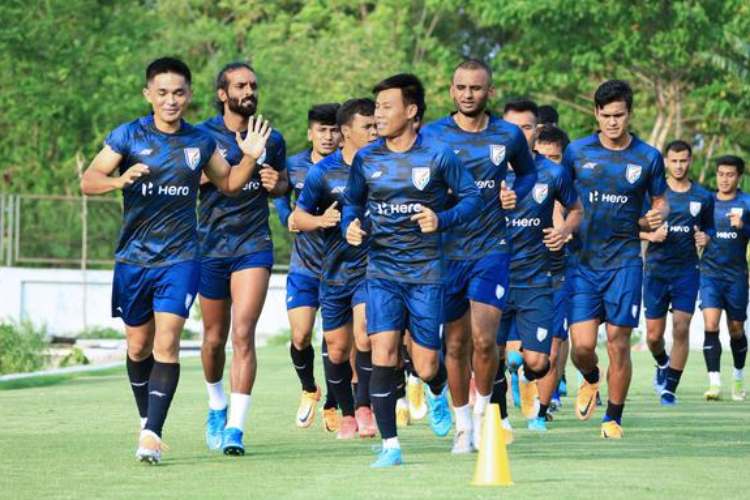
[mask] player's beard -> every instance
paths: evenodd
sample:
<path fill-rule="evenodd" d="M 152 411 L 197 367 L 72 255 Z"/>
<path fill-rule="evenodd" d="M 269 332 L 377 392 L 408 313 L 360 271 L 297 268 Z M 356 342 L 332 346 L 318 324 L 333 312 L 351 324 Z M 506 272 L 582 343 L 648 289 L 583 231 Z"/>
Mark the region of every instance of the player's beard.
<path fill-rule="evenodd" d="M 471 118 L 475 118 L 480 116 L 485 113 L 486 107 L 486 103 L 478 103 L 473 109 L 465 110 L 461 109 L 460 103 L 456 103 L 457 110 L 458 108 L 462 114 L 466 116 Z"/>
<path fill-rule="evenodd" d="M 245 117 L 249 117 L 254 115 L 257 109 L 257 99 L 253 96 L 240 101 L 240 100 L 236 98 L 229 97 L 228 104 L 229 109 L 233 112 Z"/>

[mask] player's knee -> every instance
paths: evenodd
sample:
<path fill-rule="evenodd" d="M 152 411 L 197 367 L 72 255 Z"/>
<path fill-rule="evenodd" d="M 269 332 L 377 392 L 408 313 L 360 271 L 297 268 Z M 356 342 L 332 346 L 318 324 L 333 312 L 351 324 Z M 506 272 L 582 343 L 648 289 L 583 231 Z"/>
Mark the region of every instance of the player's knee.
<path fill-rule="evenodd" d="M 745 335 L 744 328 L 743 324 L 739 322 L 730 322 L 728 326 L 728 330 L 731 338 L 738 339 Z"/>
<path fill-rule="evenodd" d="M 415 367 L 415 368 L 419 377 L 423 380 L 431 380 L 437 373 L 438 367 L 438 363 L 430 363 L 425 362 L 419 363 Z"/>
<path fill-rule="evenodd" d="M 496 343 L 494 338 L 488 338 L 484 336 L 478 336 L 473 339 L 473 346 L 474 352 L 484 359 L 495 358 L 497 350 Z"/>
<path fill-rule="evenodd" d="M 328 355 L 329 359 L 332 363 L 339 364 L 343 363 L 349 360 L 349 351 L 343 343 L 339 343 L 335 342 L 328 342 Z"/>
<path fill-rule="evenodd" d="M 674 342 L 687 342 L 689 338 L 689 322 L 685 321 L 674 322 L 674 324 L 672 333 Z"/>
<path fill-rule="evenodd" d="M 646 341 L 649 349 L 653 351 L 658 349 L 661 345 L 662 337 L 656 333 L 648 330 Z"/>
<path fill-rule="evenodd" d="M 297 350 L 303 350 L 310 346 L 312 337 L 312 333 L 310 330 L 298 328 L 292 328 L 291 339 L 292 343 Z"/>
<path fill-rule="evenodd" d="M 134 361 L 141 361 L 147 358 L 152 352 L 152 346 L 150 342 L 142 341 L 144 342 L 138 342 L 128 341 L 127 352 L 130 359 Z"/>

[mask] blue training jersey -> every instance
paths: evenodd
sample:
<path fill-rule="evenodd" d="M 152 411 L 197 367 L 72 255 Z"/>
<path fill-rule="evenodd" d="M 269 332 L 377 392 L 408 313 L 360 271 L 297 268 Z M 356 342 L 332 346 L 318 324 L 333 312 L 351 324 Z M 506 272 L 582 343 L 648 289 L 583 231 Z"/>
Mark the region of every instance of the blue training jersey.
<path fill-rule="evenodd" d="M 750 239 L 750 195 L 738 190 L 736 196 L 730 200 L 720 200 L 714 194 L 714 218 L 715 234 L 707 246 L 702 256 L 700 269 L 702 274 L 709 277 L 733 281 L 740 279 L 747 281 L 748 277 L 748 267 L 746 259 L 747 244 Z M 740 213 L 743 224 L 742 229 L 738 230 L 730 226 L 730 220 L 728 216 L 731 213 Z"/>
<path fill-rule="evenodd" d="M 350 166 L 346 164 L 340 149 L 313 165 L 309 171 L 302 191 L 297 201 L 298 207 L 313 215 L 321 215 L 333 202 L 338 202 L 337 206 L 340 211 L 344 203 L 344 193 L 350 173 Z M 358 247 L 351 246 L 346 241 L 339 227 L 334 227 L 323 230 L 325 246 L 322 269 L 322 278 L 332 285 L 343 285 L 355 283 L 364 277 L 366 272 L 368 245 L 366 240 Z M 368 229 L 363 222 L 363 229 Z"/>
<path fill-rule="evenodd" d="M 558 201 L 566 208 L 572 207 L 578 199 L 572 180 L 564 168 L 541 155 L 537 155 L 535 160 L 537 175 L 537 180 L 530 195 L 518 201 L 515 209 L 506 212 L 506 223 L 509 229 L 512 249 L 510 265 L 510 285 L 514 287 L 525 287 L 548 286 L 552 272 L 552 254 L 543 242 L 544 236 L 543 229 L 553 227 L 553 217 L 554 202 Z M 516 180 L 514 171 L 509 171 L 507 182 L 511 187 Z"/>
<path fill-rule="evenodd" d="M 365 211 L 369 212 L 371 227 L 367 237 L 370 241 L 367 276 L 412 283 L 429 284 L 443 283 L 443 255 L 440 232 L 463 225 L 479 215 L 482 202 L 472 177 L 455 154 L 439 141 L 418 134 L 414 144 L 407 152 L 393 152 L 388 148 L 385 140 L 380 139 L 359 151 L 354 159 L 346 190 L 342 221 L 343 234 L 354 217 L 364 221 Z M 418 223 L 409 219 L 421 210 L 422 205 L 428 207 L 438 215 L 438 232 L 428 234 L 422 233 Z M 458 203 L 449 209 L 449 188 L 458 199 Z"/>
<path fill-rule="evenodd" d="M 323 235 L 321 231 L 301 232 L 295 235 L 290 261 L 289 272 L 308 276 L 320 279 L 322 269 L 321 265 L 323 257 L 324 247 Z M 273 199 L 281 222 L 285 228 L 288 224 L 288 219 L 292 211 L 291 201 L 293 196 L 298 199 L 304 186 L 306 177 L 313 164 L 311 157 L 312 152 L 309 148 L 288 158 L 286 164 L 290 188 L 285 196 Z"/>
<path fill-rule="evenodd" d="M 595 270 L 610 270 L 628 266 L 642 266 L 639 220 L 644 202 L 648 196 L 654 197 L 663 195 L 666 189 L 663 160 L 660 152 L 633 135 L 630 145 L 625 149 L 616 151 L 605 148 L 600 142 L 598 134 L 594 134 L 570 143 L 565 151 L 562 163 L 574 180 L 576 188 L 584 206 L 584 214 L 579 234 L 580 242 L 579 263 Z"/>
<path fill-rule="evenodd" d="M 222 193 L 211 182 L 201 185 L 199 197 L 199 221 L 198 232 L 202 255 L 206 257 L 234 257 L 262 251 L 269 251 L 273 248 L 269 224 L 268 192 L 261 185 L 260 170 L 264 162 L 279 172 L 285 169 L 286 152 L 284 139 L 278 131 L 272 130 L 264 151 L 258 161 L 252 177 L 236 196 L 228 196 Z M 223 115 L 220 114 L 198 125 L 198 128 L 211 135 L 216 142 L 220 153 L 232 167 L 240 163 L 243 154 L 236 142 L 235 133 L 225 126 Z"/>
<path fill-rule="evenodd" d="M 525 198 L 535 181 L 535 167 L 527 142 L 520 128 L 500 118 L 490 116 L 486 129 L 479 132 L 468 132 L 461 129 L 455 121 L 452 114 L 426 125 L 421 130 L 422 134 L 444 144 L 456 154 L 473 177 L 483 202 L 479 216 L 444 234 L 445 253 L 448 259 L 460 260 L 477 259 L 489 253 L 507 253 L 509 249 L 504 213 L 499 200 L 500 183 L 506 178 L 508 162 L 512 164 L 517 176 L 518 198 Z"/>
<path fill-rule="evenodd" d="M 699 261 L 694 239 L 695 227 L 713 237 L 715 232 L 713 216 L 714 204 L 712 193 L 693 181 L 686 192 L 677 192 L 667 187 L 666 196 L 669 204 L 670 210 L 667 220 L 667 238 L 662 242 L 656 243 L 648 242 L 646 258 L 646 269 L 650 274 L 667 277 L 672 276 L 686 268 L 697 268 Z M 650 206 L 650 202 L 646 202 L 642 214 L 646 213 Z"/>
<path fill-rule="evenodd" d="M 152 114 L 127 123 L 120 125 L 107 136 L 104 144 L 123 157 L 118 169 L 121 175 L 134 164 L 141 163 L 149 167 L 150 173 L 123 189 L 124 204 L 123 223 L 115 256 L 116 261 L 150 267 L 163 266 L 198 258 L 196 203 L 202 170 L 214 152 L 216 145 L 211 136 L 183 121 L 179 130 L 171 134 L 160 131 L 155 127 Z"/>

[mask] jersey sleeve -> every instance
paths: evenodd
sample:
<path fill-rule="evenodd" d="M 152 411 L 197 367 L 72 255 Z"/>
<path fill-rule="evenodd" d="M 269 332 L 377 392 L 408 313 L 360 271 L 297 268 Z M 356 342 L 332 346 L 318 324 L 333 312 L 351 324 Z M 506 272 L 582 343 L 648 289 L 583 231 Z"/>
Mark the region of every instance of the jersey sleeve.
<path fill-rule="evenodd" d="M 314 214 L 322 199 L 323 195 L 324 183 L 323 172 L 319 165 L 314 165 L 309 171 L 305 181 L 304 186 L 297 200 L 296 205 L 307 213 Z"/>
<path fill-rule="evenodd" d="M 705 197 L 700 216 L 699 226 L 701 230 L 713 238 L 715 236 L 714 207 L 714 200 L 712 194 Z"/>
<path fill-rule="evenodd" d="M 278 138 L 275 145 L 273 149 L 273 153 L 271 157 L 268 162 L 276 171 L 280 172 L 286 170 L 286 145 L 285 140 L 279 132 L 277 135 Z"/>
<path fill-rule="evenodd" d="M 565 149 L 562 156 L 561 165 L 567 173 L 571 179 L 575 180 L 575 153 L 574 149 L 570 143 Z"/>
<path fill-rule="evenodd" d="M 128 156 L 130 149 L 131 136 L 130 131 L 130 124 L 122 124 L 109 133 L 105 139 L 104 144 L 117 153 L 123 156 Z"/>
<path fill-rule="evenodd" d="M 570 177 L 565 169 L 561 167 L 556 180 L 557 184 L 556 189 L 556 198 L 564 207 L 568 208 L 578 201 L 578 195 L 575 189 L 572 178 Z"/>
<path fill-rule="evenodd" d="M 648 191 L 651 197 L 655 197 L 662 196 L 665 192 L 667 187 L 664 168 L 664 163 L 661 153 L 656 152 L 654 159 L 653 159 L 650 167 L 651 175 L 648 186 Z"/>
<path fill-rule="evenodd" d="M 744 200 L 744 205 L 745 205 L 741 219 L 742 219 L 743 225 L 741 231 L 744 237 L 750 238 L 750 196 L 743 196 Z"/>
<path fill-rule="evenodd" d="M 458 201 L 452 208 L 438 213 L 438 230 L 444 231 L 478 216 L 481 210 L 482 203 L 479 193 L 472 176 L 459 159 L 452 151 L 447 150 L 441 155 L 439 167 L 445 180 L 453 195 Z"/>
<path fill-rule="evenodd" d="M 519 128 L 514 127 L 514 132 L 512 140 L 513 147 L 509 159 L 516 177 L 514 184 L 514 190 L 519 200 L 525 198 L 531 191 L 537 179 L 536 166 L 527 143 L 525 137 Z"/>
<path fill-rule="evenodd" d="M 343 195 L 342 220 L 340 225 L 343 237 L 346 238 L 346 231 L 351 223 L 355 219 L 359 218 L 360 222 L 364 222 L 365 206 L 367 198 L 367 186 L 365 177 L 363 171 L 362 158 L 358 153 L 354 158 L 352 164 L 346 187 Z"/>

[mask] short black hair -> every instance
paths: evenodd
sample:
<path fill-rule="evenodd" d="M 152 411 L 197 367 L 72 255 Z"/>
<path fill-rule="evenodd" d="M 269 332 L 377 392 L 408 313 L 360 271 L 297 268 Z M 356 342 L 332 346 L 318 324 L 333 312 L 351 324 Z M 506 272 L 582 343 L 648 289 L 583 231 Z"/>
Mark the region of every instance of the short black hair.
<path fill-rule="evenodd" d="M 372 92 L 376 95 L 383 91 L 391 89 L 400 89 L 404 102 L 407 106 L 412 104 L 417 106 L 417 119 L 421 120 L 426 110 L 425 95 L 424 86 L 417 76 L 409 73 L 402 73 L 394 75 L 383 80 L 374 86 Z"/>
<path fill-rule="evenodd" d="M 478 59 L 471 58 L 465 60 L 456 66 L 453 72 L 453 76 L 459 69 L 472 70 L 483 70 L 487 73 L 489 81 L 491 85 L 492 79 L 492 71 L 488 64 Z"/>
<path fill-rule="evenodd" d="M 174 73 L 184 77 L 188 85 L 191 85 L 192 79 L 191 71 L 187 65 L 179 59 L 170 57 L 163 57 L 153 61 L 147 66 L 146 73 L 146 81 L 149 82 L 157 75 L 167 73 Z"/>
<path fill-rule="evenodd" d="M 325 125 L 333 126 L 337 125 L 337 113 L 340 106 L 338 103 L 325 103 L 314 105 L 308 110 L 308 128 L 315 122 Z"/>
<path fill-rule="evenodd" d="M 632 110 L 633 100 L 633 92 L 628 82 L 621 80 L 610 80 L 601 84 L 596 91 L 594 97 L 595 104 L 597 109 L 601 109 L 608 104 L 619 101 L 624 101 L 629 112 Z"/>
<path fill-rule="evenodd" d="M 551 143 L 560 145 L 561 149 L 564 150 L 570 142 L 569 138 L 565 131 L 553 125 L 545 124 L 537 130 L 534 142 L 537 143 Z"/>
<path fill-rule="evenodd" d="M 224 89 L 222 90 L 228 91 L 229 82 L 227 76 L 227 74 L 238 69 L 247 69 L 255 75 L 255 69 L 248 63 L 240 61 L 236 62 L 233 62 L 226 65 L 221 69 L 217 75 L 215 83 L 215 90 Z M 217 98 L 215 101 L 215 105 L 220 113 L 223 113 L 224 109 L 224 103 Z"/>
<path fill-rule="evenodd" d="M 719 157 L 714 161 L 716 161 L 717 171 L 719 166 L 734 166 L 740 176 L 744 173 L 745 166 L 745 162 L 739 156 L 733 155 L 724 155 Z"/>
<path fill-rule="evenodd" d="M 668 143 L 664 150 L 665 157 L 670 151 L 679 152 L 688 151 L 688 155 L 692 158 L 692 148 L 689 143 L 683 140 L 678 139 Z"/>
<path fill-rule="evenodd" d="M 336 120 L 339 127 L 350 124 L 356 114 L 369 117 L 374 115 L 375 104 L 373 100 L 369 98 L 356 98 L 345 101 L 339 108 L 336 115 Z"/>
<path fill-rule="evenodd" d="M 538 107 L 538 117 L 539 123 L 543 125 L 547 124 L 556 125 L 559 121 L 559 115 L 557 111 L 553 106 L 549 105 L 543 105 Z"/>
<path fill-rule="evenodd" d="M 521 112 L 531 112 L 534 116 L 538 118 L 539 114 L 539 110 L 537 105 L 533 100 L 522 98 L 524 99 L 516 99 L 506 102 L 504 107 L 503 114 L 510 112 L 508 111 Z"/>

